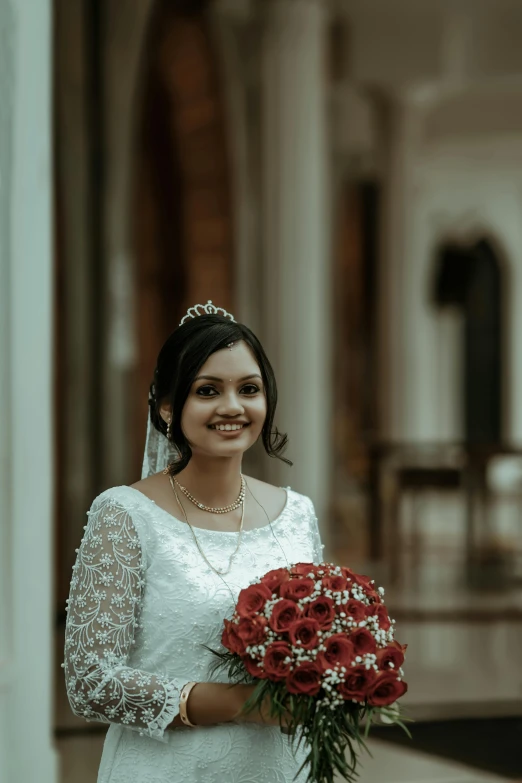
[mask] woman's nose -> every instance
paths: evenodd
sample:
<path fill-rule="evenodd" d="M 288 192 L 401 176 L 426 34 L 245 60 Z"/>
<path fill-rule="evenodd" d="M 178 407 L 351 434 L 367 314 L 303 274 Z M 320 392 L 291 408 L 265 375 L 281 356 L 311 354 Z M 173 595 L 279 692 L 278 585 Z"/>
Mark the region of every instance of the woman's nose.
<path fill-rule="evenodd" d="M 218 411 L 221 413 L 230 415 L 233 413 L 243 412 L 244 409 L 241 400 L 236 393 L 232 391 L 232 392 L 225 394 L 221 397 L 220 404 Z"/>

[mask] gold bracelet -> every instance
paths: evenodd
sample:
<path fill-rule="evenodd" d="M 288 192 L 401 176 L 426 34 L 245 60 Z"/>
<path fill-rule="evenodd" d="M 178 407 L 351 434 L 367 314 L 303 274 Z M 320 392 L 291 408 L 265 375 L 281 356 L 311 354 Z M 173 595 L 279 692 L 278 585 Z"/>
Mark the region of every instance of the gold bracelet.
<path fill-rule="evenodd" d="M 188 726 L 195 727 L 197 724 L 192 723 L 189 719 L 187 713 L 187 703 L 189 695 L 192 689 L 197 683 L 195 682 L 189 682 L 184 685 L 181 691 L 180 699 L 179 710 L 180 717 L 183 723 Z"/>

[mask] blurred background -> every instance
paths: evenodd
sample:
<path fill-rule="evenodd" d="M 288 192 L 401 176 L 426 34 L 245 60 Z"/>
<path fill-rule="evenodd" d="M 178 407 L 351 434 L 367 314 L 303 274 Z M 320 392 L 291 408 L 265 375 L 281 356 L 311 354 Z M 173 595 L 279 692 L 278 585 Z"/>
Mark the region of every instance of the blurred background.
<path fill-rule="evenodd" d="M 255 449 L 245 457 L 245 472 L 310 495 L 315 502 L 328 559 L 369 573 L 383 586 L 400 642 L 407 643 L 405 712 L 415 720 L 412 741 L 391 727 L 378 728 L 370 745 L 375 758 L 364 757 L 360 783 L 472 783 L 522 779 L 522 5 L 519 0 L 36 0 L 31 3 L 0 0 L 0 742 L 1 783 L 94 783 L 106 726 L 76 719 L 68 707 L 63 680 L 63 632 L 71 572 L 91 501 L 102 489 L 139 480 L 146 427 L 147 395 L 159 348 L 190 305 L 210 299 L 256 331 L 275 368 L 280 398 L 275 424 L 289 435 L 290 469 Z"/>

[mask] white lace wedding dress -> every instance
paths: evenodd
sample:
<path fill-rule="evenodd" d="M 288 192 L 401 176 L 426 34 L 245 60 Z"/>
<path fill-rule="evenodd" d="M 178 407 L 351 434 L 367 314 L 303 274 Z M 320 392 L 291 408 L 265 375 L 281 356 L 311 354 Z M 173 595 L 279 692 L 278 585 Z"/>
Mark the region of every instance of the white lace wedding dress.
<path fill-rule="evenodd" d="M 270 569 L 298 562 L 321 562 L 322 547 L 313 506 L 309 498 L 287 488 L 286 506 L 272 525 L 275 538 L 268 525 L 243 532 L 240 548 L 225 579 L 230 588 L 206 565 L 194 542 L 190 529 L 133 487 L 121 486 L 106 490 L 93 501 L 73 571 L 67 616 L 64 665 L 69 702 L 76 716 L 111 724 L 106 735 L 97 783 L 291 783 L 305 758 L 303 746 L 294 758 L 289 738 L 276 727 L 253 724 L 222 723 L 214 726 L 165 730 L 178 712 L 180 688 L 188 681 L 227 681 L 226 674 L 208 675 L 213 656 L 201 644 L 223 651 L 220 641 L 224 617 L 231 617 L 240 590 Z M 197 529 L 196 534 L 203 550 L 215 568 L 224 569 L 237 541 L 237 533 Z M 300 783 L 306 779 L 306 768 L 296 780 Z"/>

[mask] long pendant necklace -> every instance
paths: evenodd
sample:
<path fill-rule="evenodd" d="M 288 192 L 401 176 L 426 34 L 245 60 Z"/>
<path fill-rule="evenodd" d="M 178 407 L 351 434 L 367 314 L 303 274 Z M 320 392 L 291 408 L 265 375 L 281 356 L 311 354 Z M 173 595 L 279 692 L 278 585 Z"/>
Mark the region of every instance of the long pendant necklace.
<path fill-rule="evenodd" d="M 223 578 L 222 574 L 225 574 L 229 572 L 233 558 L 238 551 L 243 527 L 246 494 L 243 500 L 243 504 L 241 520 L 237 546 L 229 561 L 229 568 L 225 571 L 221 571 L 213 566 L 208 560 L 201 548 L 198 541 L 193 528 L 188 519 L 187 515 L 178 495 L 174 484 L 172 480 L 172 476 L 169 475 L 169 479 L 178 504 L 180 507 L 187 523 L 190 528 L 197 547 L 199 551 L 211 569 L 221 580 L 228 589 L 232 597 L 234 606 L 237 600 L 237 597 L 228 584 Z M 282 553 L 288 568 L 289 564 L 286 554 L 273 529 L 272 524 L 265 509 L 252 492 L 250 486 L 248 486 L 242 475 L 242 482 L 244 482 L 256 503 L 259 505 L 267 519 L 272 535 L 275 539 Z"/>
<path fill-rule="evenodd" d="M 255 501 L 260 507 L 265 515 L 267 519 L 272 535 L 276 541 L 281 551 L 286 562 L 288 568 L 290 567 L 286 554 L 273 529 L 271 521 L 265 509 L 252 492 L 252 491 L 249 485 L 247 485 L 250 493 Z"/>
<path fill-rule="evenodd" d="M 216 569 L 210 562 L 206 556 L 200 545 L 192 525 L 189 521 L 185 509 L 181 503 L 175 487 L 173 477 L 169 475 L 169 480 L 179 506 L 181 507 L 185 520 L 191 531 L 198 550 L 208 565 L 214 572 L 220 576 L 229 573 L 232 565 L 232 561 L 239 549 L 243 529 L 245 506 L 245 500 L 243 496 L 242 511 L 237 544 L 235 549 L 229 559 L 229 563 L 227 569 L 225 570 Z"/>

